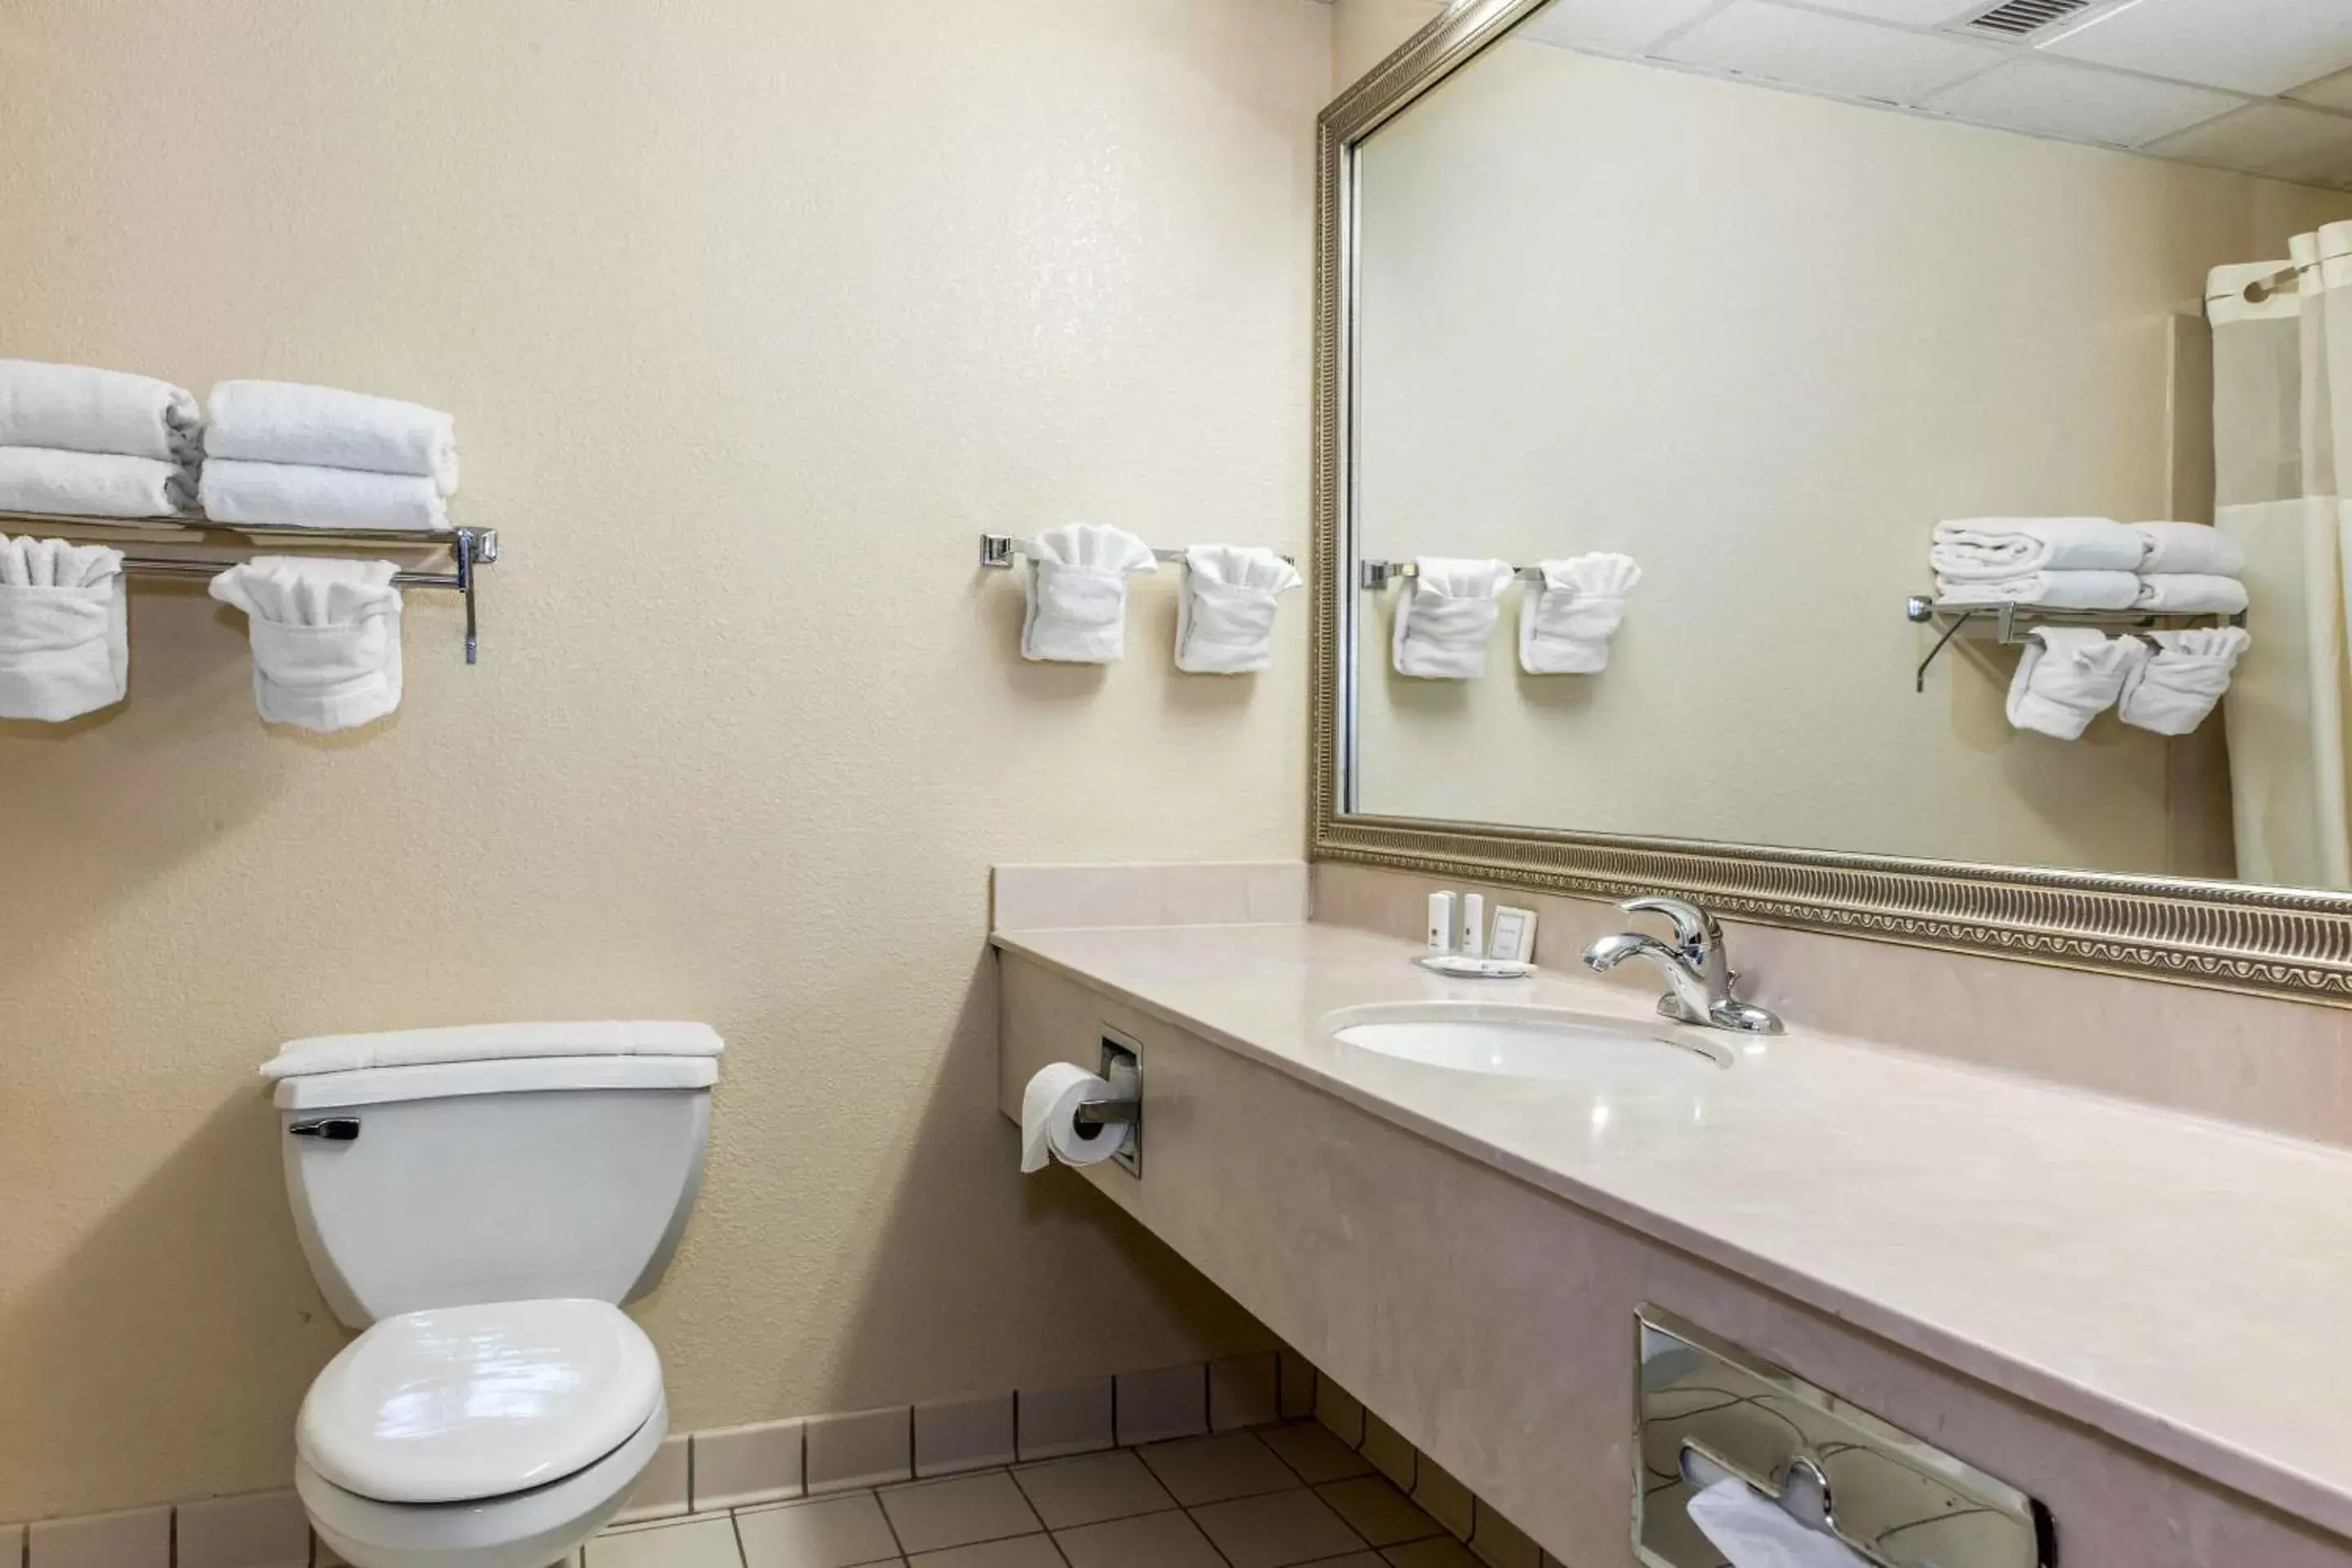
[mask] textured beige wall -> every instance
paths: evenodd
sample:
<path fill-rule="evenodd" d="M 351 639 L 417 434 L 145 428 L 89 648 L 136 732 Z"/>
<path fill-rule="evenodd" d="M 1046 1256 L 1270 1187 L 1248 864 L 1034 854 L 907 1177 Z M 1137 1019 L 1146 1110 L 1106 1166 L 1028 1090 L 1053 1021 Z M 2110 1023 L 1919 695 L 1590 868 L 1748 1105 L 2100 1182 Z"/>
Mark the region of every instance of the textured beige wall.
<path fill-rule="evenodd" d="M 1333 0 L 1332 66 L 1335 94 L 1357 79 L 1445 8 L 1434 0 Z"/>
<path fill-rule="evenodd" d="M 192 590 L 141 586 L 128 708 L 68 727 L 0 731 L 0 1520 L 286 1483 L 295 1405 L 340 1340 L 296 1252 L 257 1063 L 289 1035 L 485 1019 L 625 1015 L 708 1017 L 730 1038 L 701 1205 L 672 1276 L 646 1305 L 681 1428 L 981 1390 L 1201 1355 L 1257 1331 L 1071 1183 L 1020 1181 L 994 1099 L 985 870 L 992 861 L 1295 856 L 1302 835 L 1304 611 L 1286 607 L 1276 668 L 1251 681 L 1174 676 L 1171 584 L 1139 586 L 1128 663 L 1101 672 L 1021 665 L 1015 583 L 973 569 L 974 531 L 1103 519 L 1155 539 L 1304 542 L 1312 117 L 1328 94 L 1330 11 L 1307 0 L 740 0 L 681 9 L 652 0 L 220 4 L 171 17 L 134 0 L 29 0 L 0 16 L 0 353 L 136 367 L 200 387 L 230 374 L 310 378 L 415 397 L 459 414 L 467 518 L 503 528 L 511 556 L 487 575 L 483 664 L 463 668 L 451 602 L 411 597 L 404 709 L 383 730 L 329 742 L 264 731 L 253 716 L 242 625 Z"/>
<path fill-rule="evenodd" d="M 1395 595 L 1368 600 L 1360 745 L 1366 811 L 1958 858 L 2227 875 L 2196 832 L 2218 804 L 2210 788 L 2182 799 L 2162 740 L 2105 717 L 2074 745 L 2011 730 L 2002 707 L 2015 653 L 1948 655 L 1916 695 L 1912 670 L 1932 638 L 1903 619 L 1903 598 L 1927 589 L 1926 544 L 1937 518 L 1990 514 L 2165 515 L 2170 470 L 2166 384 L 2173 312 L 2197 307 L 2210 266 L 2283 252 L 2288 233 L 2352 210 L 2345 196 L 1507 41 L 1375 133 L 1361 153 L 1360 520 L 1368 555 L 1492 555 L 1521 563 L 1599 550 L 1630 552 L 1646 570 L 1603 676 L 1521 676 L 1511 593 L 1483 681 L 1431 683 L 1392 675 L 1387 647 Z"/>

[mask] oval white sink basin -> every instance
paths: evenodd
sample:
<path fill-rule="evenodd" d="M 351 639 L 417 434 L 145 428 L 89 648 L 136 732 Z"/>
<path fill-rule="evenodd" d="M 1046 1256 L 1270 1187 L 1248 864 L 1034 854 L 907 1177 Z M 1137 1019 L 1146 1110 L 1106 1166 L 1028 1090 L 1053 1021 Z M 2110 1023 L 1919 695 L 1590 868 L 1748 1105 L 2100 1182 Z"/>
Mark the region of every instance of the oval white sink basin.
<path fill-rule="evenodd" d="M 1356 1049 L 1432 1067 L 1480 1074 L 1628 1087 L 1676 1083 L 1729 1068 L 1736 1058 L 1727 1046 L 1706 1037 L 1706 1031 L 1665 1023 L 1649 1024 L 1552 1007 L 1494 1003 L 1398 1003 L 1339 1009 L 1323 1018 L 1324 1028 L 1339 1043 Z"/>

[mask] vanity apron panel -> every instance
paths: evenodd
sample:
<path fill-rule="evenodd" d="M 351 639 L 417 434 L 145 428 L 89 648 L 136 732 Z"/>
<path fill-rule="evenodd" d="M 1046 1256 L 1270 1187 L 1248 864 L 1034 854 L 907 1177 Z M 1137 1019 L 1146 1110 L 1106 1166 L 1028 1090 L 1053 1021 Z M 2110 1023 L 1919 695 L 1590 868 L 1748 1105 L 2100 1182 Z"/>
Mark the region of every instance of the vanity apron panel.
<path fill-rule="evenodd" d="M 1048 1060 L 1093 1064 L 1105 1023 L 1139 1040 L 1146 1053 L 1150 1148 L 1143 1181 L 1105 1165 L 1082 1173 L 1090 1183 L 1571 1568 L 1631 1568 L 1634 1310 L 1652 1301 L 1824 1387 L 2042 1499 L 2055 1515 L 2064 1568 L 2352 1568 L 2351 1544 L 1710 1266 L 1009 952 L 1001 953 L 1001 1107 L 1017 1115 L 1020 1084 Z"/>

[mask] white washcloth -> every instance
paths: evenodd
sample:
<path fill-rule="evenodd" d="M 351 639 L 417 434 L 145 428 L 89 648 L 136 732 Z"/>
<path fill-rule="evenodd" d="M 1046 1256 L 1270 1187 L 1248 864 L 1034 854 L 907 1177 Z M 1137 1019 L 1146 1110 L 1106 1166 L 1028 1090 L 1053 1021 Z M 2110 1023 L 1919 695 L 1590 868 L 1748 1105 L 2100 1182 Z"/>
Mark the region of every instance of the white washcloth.
<path fill-rule="evenodd" d="M 341 528 L 427 531 L 448 527 L 446 500 L 430 478 L 310 466 L 207 458 L 202 468 L 198 491 L 205 515 L 214 521 L 251 526 Z"/>
<path fill-rule="evenodd" d="M 2186 735 L 2199 727 L 2226 692 L 2234 667 L 2252 639 L 2242 627 L 2220 627 L 2151 634 L 2158 650 L 2133 668 L 2117 702 L 2122 721 L 2165 735 Z"/>
<path fill-rule="evenodd" d="M 1025 582 L 1026 601 L 1021 652 L 1032 661 L 1108 663 L 1122 658 L 1127 576 L 1156 573 L 1157 563 L 1149 546 L 1129 532 L 1109 525 L 1069 524 L 1042 531 L 1034 540 Z"/>
<path fill-rule="evenodd" d="M 2007 697 L 2007 716 L 2013 726 L 2067 740 L 2078 739 L 2096 714 L 2116 703 L 2137 666 L 2147 658 L 2147 647 L 2135 637 L 2111 637 L 2091 628 L 2042 626 L 2030 633 Z"/>
<path fill-rule="evenodd" d="M 1622 622 L 1627 595 L 1643 575 L 1637 563 L 1622 554 L 1592 553 L 1573 558 L 1540 562 L 1541 581 L 1523 593 L 1518 611 L 1518 645 L 1521 668 L 1529 674 L 1596 673 L 1606 668 L 1608 642 Z"/>
<path fill-rule="evenodd" d="M 2035 572 L 2136 571 L 2147 546 L 2140 535 L 2124 524 L 2100 518 L 1978 518 L 1943 521 L 1935 528 L 1929 565 L 1939 576 L 1955 580 L 2007 579 Z"/>
<path fill-rule="evenodd" d="M 1415 678 L 1463 679 L 1480 678 L 1486 671 L 1488 642 L 1499 615 L 1499 595 L 1513 577 L 1512 566 L 1502 561 L 1420 557 L 1395 605 L 1392 632 L 1392 661 L 1398 673 Z"/>
<path fill-rule="evenodd" d="M 88 453 L 121 455 L 176 463 L 191 460 L 196 454 L 202 416 L 191 393 L 155 378 L 128 373 L 17 359 L 0 359 L 0 446 L 60 448 Z"/>
<path fill-rule="evenodd" d="M 2209 524 L 2174 521 L 2152 521 L 2126 525 L 2143 540 L 2147 551 L 2137 568 L 2142 574 L 2194 574 L 2235 577 L 2242 574 L 2245 563 L 2244 550 L 2237 540 Z"/>
<path fill-rule="evenodd" d="M 220 383 L 210 393 L 205 444 L 208 455 L 228 458 L 430 478 L 441 497 L 456 493 L 459 480 L 453 416 L 415 404 L 321 386 L 268 381 L 242 380 Z"/>
<path fill-rule="evenodd" d="M 128 689 L 127 598 L 121 578 L 122 552 L 106 546 L 73 544 L 64 541 L 0 537 L 0 718 L 61 721 L 123 700 Z"/>
<path fill-rule="evenodd" d="M 248 614 L 257 707 L 263 719 L 324 732 L 353 728 L 394 711 L 402 694 L 401 596 L 391 584 L 397 568 L 390 562 L 264 556 L 236 565 L 211 579 L 210 595 Z"/>
<path fill-rule="evenodd" d="M 2246 611 L 2250 601 L 2243 583 L 2232 575 L 2165 573 L 2141 576 L 2135 606 L 2141 609 L 2167 613 L 2203 613 L 2235 615 Z"/>
<path fill-rule="evenodd" d="M 1191 545 L 1185 552 L 1178 603 L 1175 660 L 1178 669 L 1192 673 L 1236 674 L 1263 670 L 1270 667 L 1278 596 L 1301 585 L 1303 579 L 1294 565 L 1274 552 L 1258 546 Z"/>
<path fill-rule="evenodd" d="M 1938 574 L 1936 580 L 1938 602 L 1949 605 L 1997 605 L 2007 602 L 2058 608 L 2092 609 L 2129 609 L 2138 601 L 2142 580 L 2133 572 L 2106 570 L 2032 571 L 2004 578 L 1955 579 Z"/>
<path fill-rule="evenodd" d="M 0 510 L 63 515 L 121 518 L 164 516 L 183 510 L 190 498 L 186 469 L 173 462 L 131 456 L 94 454 L 58 448 L 0 446 Z"/>
<path fill-rule="evenodd" d="M 1717 1552 L 1736 1568 L 1870 1568 L 1866 1560 L 1824 1531 L 1814 1530 L 1750 1488 L 1745 1481 L 1735 1478 L 1714 1483 L 1691 1499 L 1685 1506 L 1688 1518 Z"/>

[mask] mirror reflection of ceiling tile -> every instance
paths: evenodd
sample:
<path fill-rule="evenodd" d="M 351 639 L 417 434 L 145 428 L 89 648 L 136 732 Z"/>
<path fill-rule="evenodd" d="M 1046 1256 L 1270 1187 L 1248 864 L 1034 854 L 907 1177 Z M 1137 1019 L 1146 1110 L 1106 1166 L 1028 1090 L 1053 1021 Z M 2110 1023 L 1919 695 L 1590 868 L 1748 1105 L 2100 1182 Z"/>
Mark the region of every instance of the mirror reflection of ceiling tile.
<path fill-rule="evenodd" d="M 1914 104 L 1958 80 L 2010 58 L 2004 53 L 1952 39 L 1752 0 L 1738 0 L 1658 50 L 1658 58 L 1704 68 L 1731 72 L 1843 96 Z"/>
<path fill-rule="evenodd" d="M 2306 102 L 2344 110 L 2352 110 L 2352 68 L 2299 86 L 2286 96 Z"/>
<path fill-rule="evenodd" d="M 1570 47 L 1620 55 L 1644 54 L 1673 32 L 1714 8 L 1721 0 L 1556 0 L 1527 20 L 1517 36 Z"/>
<path fill-rule="evenodd" d="M 2281 94 L 2322 75 L 2352 68 L 2352 5 L 2346 0 L 2136 0 L 2042 46 L 2051 53 L 2129 70 L 2261 95 Z"/>
<path fill-rule="evenodd" d="M 1927 107 L 1969 121 L 2033 133 L 2132 148 L 2241 108 L 2244 100 L 2226 94 L 2028 58 L 1961 83 L 1927 100 Z"/>
<path fill-rule="evenodd" d="M 2286 180 L 2352 187 L 2352 120 L 2276 102 L 2254 105 L 2156 142 L 2148 150 L 2161 155 L 2214 163 Z"/>

